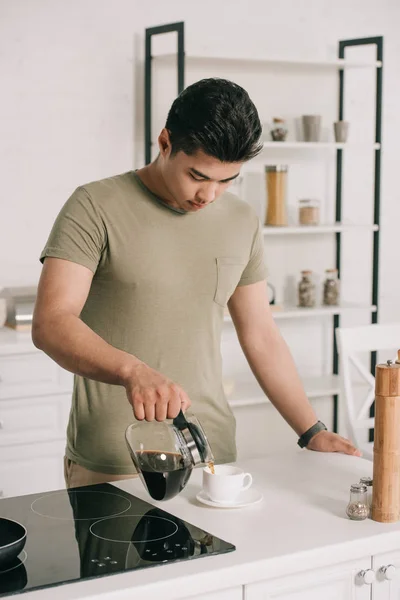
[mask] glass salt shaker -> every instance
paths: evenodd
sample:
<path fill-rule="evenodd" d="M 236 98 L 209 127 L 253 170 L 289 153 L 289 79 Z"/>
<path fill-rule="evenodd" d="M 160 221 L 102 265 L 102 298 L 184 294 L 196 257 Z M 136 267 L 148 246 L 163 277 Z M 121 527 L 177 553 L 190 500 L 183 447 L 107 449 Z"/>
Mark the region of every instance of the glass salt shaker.
<path fill-rule="evenodd" d="M 300 272 L 302 277 L 298 285 L 298 307 L 314 307 L 316 302 L 316 287 L 312 279 L 312 271 L 308 270 L 304 270 Z"/>
<path fill-rule="evenodd" d="M 366 519 L 369 515 L 369 511 L 367 495 L 367 486 L 361 483 L 351 485 L 350 492 L 350 498 L 349 503 L 346 509 L 346 513 L 348 517 L 352 520 L 360 521 Z"/>
<path fill-rule="evenodd" d="M 372 497 L 373 485 L 373 481 L 371 477 L 361 477 L 360 480 L 360 484 L 363 484 L 367 486 L 367 497 L 369 509 L 371 512 L 372 506 Z"/>
<path fill-rule="evenodd" d="M 340 283 L 338 277 L 338 269 L 326 269 L 325 272 L 326 278 L 324 282 L 323 291 L 323 304 L 329 306 L 336 306 L 339 304 L 340 292 Z"/>

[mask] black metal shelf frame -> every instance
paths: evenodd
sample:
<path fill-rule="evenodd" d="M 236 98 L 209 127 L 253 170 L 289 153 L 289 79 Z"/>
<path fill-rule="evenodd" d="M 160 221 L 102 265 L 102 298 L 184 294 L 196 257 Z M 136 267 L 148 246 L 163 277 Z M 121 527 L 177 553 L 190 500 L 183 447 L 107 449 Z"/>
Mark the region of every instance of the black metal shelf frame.
<path fill-rule="evenodd" d="M 373 253 L 371 303 L 376 306 L 376 311 L 371 313 L 371 323 L 378 323 L 379 295 L 379 252 L 380 230 L 380 185 L 381 179 L 382 121 L 383 41 L 383 36 L 339 41 L 338 59 L 345 59 L 345 48 L 350 47 L 372 45 L 376 45 L 376 60 L 382 63 L 376 69 L 375 141 L 378 145 L 375 149 L 374 180 L 374 208 L 373 221 L 377 228 L 373 233 Z M 343 151 L 338 148 L 336 163 L 336 221 L 341 221 L 342 209 L 342 179 Z M 344 120 L 344 97 L 345 92 L 344 77 L 344 71 L 342 68 L 339 72 L 339 103 L 338 120 Z M 336 232 L 336 266 L 340 278 L 341 260 L 341 232 Z M 333 431 L 338 431 L 339 398 L 336 394 L 333 399 Z M 333 347 L 333 374 L 339 374 L 339 363 L 336 339 L 334 334 Z M 376 358 L 376 352 L 371 352 L 370 363 L 371 374 L 375 376 Z M 335 315 L 333 319 L 333 331 L 340 326 L 340 315 Z M 369 431 L 369 439 L 373 442 L 373 430 Z M 374 417 L 374 405 L 371 406 L 370 416 Z"/>
<path fill-rule="evenodd" d="M 376 306 L 376 312 L 371 312 L 371 323 L 378 323 L 379 281 L 380 201 L 381 161 L 382 141 L 381 137 L 382 125 L 382 88 L 383 66 L 383 36 L 339 41 L 338 59 L 344 59 L 346 47 L 376 45 L 376 60 L 382 63 L 376 69 L 375 141 L 378 145 L 375 150 L 374 181 L 374 208 L 373 221 L 377 228 L 373 233 L 372 289 L 371 294 L 372 305 Z M 184 88 L 185 53 L 184 48 L 184 21 L 146 29 L 145 34 L 145 164 L 151 163 L 152 142 L 151 138 L 152 120 L 152 39 L 154 35 L 177 32 L 177 89 L 178 95 Z M 338 148 L 336 159 L 336 195 L 335 218 L 336 222 L 341 222 L 342 210 L 342 192 L 343 150 Z M 339 374 L 339 365 L 337 345 L 334 333 L 336 328 L 340 326 L 340 316 L 336 314 L 333 318 L 333 374 Z M 344 120 L 344 69 L 339 69 L 339 103 L 338 120 Z M 336 266 L 340 278 L 341 262 L 341 232 L 336 232 Z M 333 431 L 338 431 L 339 399 L 336 394 L 333 398 Z M 376 359 L 376 352 L 372 352 L 370 360 L 371 373 L 375 375 Z M 373 441 L 373 430 L 370 430 L 370 441 Z M 371 416 L 374 416 L 374 406 L 371 406 Z"/>
<path fill-rule="evenodd" d="M 184 22 L 178 22 L 145 29 L 145 105 L 145 164 L 149 164 L 151 161 L 152 141 L 151 137 L 152 131 L 152 74 L 152 38 L 157 35 L 176 32 L 177 34 L 177 85 L 178 95 L 184 88 Z"/>

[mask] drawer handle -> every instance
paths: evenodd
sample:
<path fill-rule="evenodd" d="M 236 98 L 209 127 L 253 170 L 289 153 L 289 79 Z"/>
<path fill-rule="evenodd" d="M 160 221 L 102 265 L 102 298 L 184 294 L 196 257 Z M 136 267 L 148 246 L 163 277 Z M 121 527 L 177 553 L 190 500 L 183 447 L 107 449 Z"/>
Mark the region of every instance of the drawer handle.
<path fill-rule="evenodd" d="M 394 565 L 390 564 L 382 567 L 381 566 L 380 571 L 386 580 L 393 580 L 396 574 L 396 568 Z"/>
<path fill-rule="evenodd" d="M 375 580 L 375 573 L 372 569 L 369 569 L 359 572 L 358 576 L 364 584 L 368 585 L 372 585 L 372 584 Z"/>
<path fill-rule="evenodd" d="M 4 421 L 0 420 L 0 430 L 4 429 Z"/>

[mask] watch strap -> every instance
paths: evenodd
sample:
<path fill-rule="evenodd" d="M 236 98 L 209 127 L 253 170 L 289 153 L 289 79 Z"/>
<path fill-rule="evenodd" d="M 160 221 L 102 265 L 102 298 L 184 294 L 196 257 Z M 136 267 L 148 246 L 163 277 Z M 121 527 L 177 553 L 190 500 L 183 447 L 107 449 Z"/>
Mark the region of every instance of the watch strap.
<path fill-rule="evenodd" d="M 321 421 L 317 421 L 314 425 L 301 435 L 297 443 L 302 448 L 306 447 L 311 440 L 315 435 L 321 431 L 326 430 L 327 430 L 327 427 Z"/>

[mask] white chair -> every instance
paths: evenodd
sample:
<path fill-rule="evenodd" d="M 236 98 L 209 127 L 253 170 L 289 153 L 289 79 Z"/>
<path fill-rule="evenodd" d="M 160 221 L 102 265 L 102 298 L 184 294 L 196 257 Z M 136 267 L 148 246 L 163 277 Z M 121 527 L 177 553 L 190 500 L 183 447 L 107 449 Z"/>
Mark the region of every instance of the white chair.
<path fill-rule="evenodd" d="M 375 397 L 375 379 L 368 368 L 364 365 L 357 354 L 374 351 L 384 351 L 388 353 L 381 360 L 397 360 L 397 351 L 400 347 L 400 323 L 383 325 L 379 324 L 372 324 L 365 326 L 336 329 L 336 338 L 339 356 L 339 372 L 341 380 L 340 408 L 344 410 L 347 432 L 352 441 L 362 450 L 364 458 L 373 460 L 373 442 L 368 442 L 368 431 L 374 428 L 374 419 L 369 416 L 369 411 Z M 363 385 L 367 384 L 367 393 L 364 400 L 356 399 L 354 380 L 353 376 L 354 369 L 361 376 Z"/>

